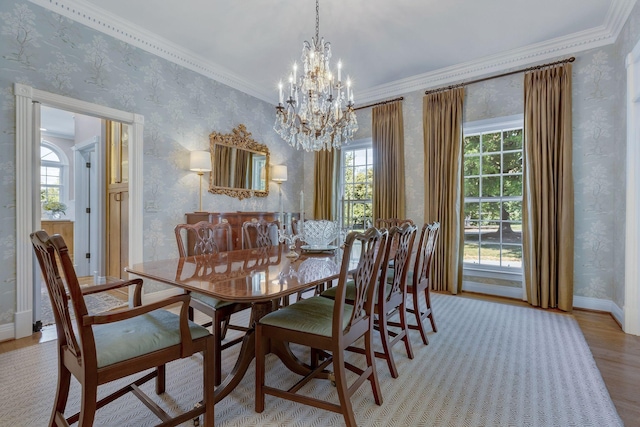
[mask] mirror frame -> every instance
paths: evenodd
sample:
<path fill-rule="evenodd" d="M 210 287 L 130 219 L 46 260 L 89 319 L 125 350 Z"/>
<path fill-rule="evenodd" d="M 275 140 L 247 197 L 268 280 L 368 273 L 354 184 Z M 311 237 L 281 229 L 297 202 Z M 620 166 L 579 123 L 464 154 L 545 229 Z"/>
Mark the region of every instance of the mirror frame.
<path fill-rule="evenodd" d="M 257 190 L 237 188 L 218 186 L 213 184 L 213 170 L 209 175 L 209 192 L 215 194 L 223 194 L 240 199 L 248 198 L 252 196 L 259 197 L 265 197 L 269 195 L 270 167 L 270 154 L 267 146 L 257 142 L 251 138 L 251 133 L 248 132 L 244 124 L 240 124 L 229 133 L 224 134 L 213 131 L 210 135 L 210 151 L 212 166 L 215 166 L 214 151 L 215 145 L 221 145 L 231 147 L 238 148 L 255 153 L 266 155 L 265 174 L 265 190 Z"/>

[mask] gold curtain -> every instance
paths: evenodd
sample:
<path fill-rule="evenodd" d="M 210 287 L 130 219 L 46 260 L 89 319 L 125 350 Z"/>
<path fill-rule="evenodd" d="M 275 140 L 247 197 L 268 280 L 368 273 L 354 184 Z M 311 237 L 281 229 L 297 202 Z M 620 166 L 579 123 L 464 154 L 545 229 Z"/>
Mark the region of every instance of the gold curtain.
<path fill-rule="evenodd" d="M 374 178 L 373 179 L 373 220 L 380 218 L 405 218 L 405 183 L 403 118 L 402 101 L 397 101 L 372 108 L 372 137 Z"/>
<path fill-rule="evenodd" d="M 219 145 L 215 145 L 214 149 L 213 164 L 213 171 L 211 175 L 213 185 L 224 187 L 230 187 L 231 183 L 230 180 L 231 176 L 230 172 L 231 168 L 232 148 L 227 146 Z"/>
<path fill-rule="evenodd" d="M 431 275 L 431 285 L 433 290 L 447 290 L 456 295 L 462 289 L 463 225 L 462 156 L 462 124 L 464 93 L 464 87 L 426 95 L 423 99 L 424 157 L 424 183 L 425 187 L 424 208 L 426 222 L 440 221 L 441 225 L 439 240 L 435 250 Z"/>
<path fill-rule="evenodd" d="M 525 286 L 529 303 L 543 308 L 559 308 L 565 311 L 571 311 L 573 302 L 574 202 L 572 171 L 572 65 L 568 63 L 560 66 L 538 70 L 525 74 L 524 88 L 525 106 L 524 180 L 523 187 L 523 258 Z"/>
<path fill-rule="evenodd" d="M 234 188 L 242 188 L 244 189 L 251 188 L 251 182 L 249 181 L 251 168 L 252 158 L 252 153 L 248 151 L 240 149 L 236 149 L 235 174 Z"/>
<path fill-rule="evenodd" d="M 334 160 L 336 149 L 330 150 L 322 150 L 315 153 L 314 161 L 314 191 L 313 216 L 315 220 L 333 220 L 334 179 Z"/>

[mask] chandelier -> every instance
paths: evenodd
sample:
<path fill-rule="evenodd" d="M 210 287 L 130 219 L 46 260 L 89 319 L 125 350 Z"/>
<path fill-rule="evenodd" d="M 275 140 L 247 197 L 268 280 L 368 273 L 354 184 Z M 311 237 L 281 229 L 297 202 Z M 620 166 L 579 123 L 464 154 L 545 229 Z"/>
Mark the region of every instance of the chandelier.
<path fill-rule="evenodd" d="M 319 0 L 316 0 L 316 19 L 315 36 L 310 43 L 304 40 L 302 54 L 302 74 L 298 77 L 298 66 L 295 62 L 289 78 L 288 99 L 284 99 L 282 82 L 279 83 L 279 103 L 276 109 L 276 121 L 273 129 L 294 148 L 310 151 L 329 150 L 350 142 L 358 128 L 357 119 L 354 111 L 353 94 L 350 78 L 343 82 L 341 61 L 337 65 L 337 75 L 332 73 L 330 68 L 331 50 L 330 43 L 319 37 Z"/>

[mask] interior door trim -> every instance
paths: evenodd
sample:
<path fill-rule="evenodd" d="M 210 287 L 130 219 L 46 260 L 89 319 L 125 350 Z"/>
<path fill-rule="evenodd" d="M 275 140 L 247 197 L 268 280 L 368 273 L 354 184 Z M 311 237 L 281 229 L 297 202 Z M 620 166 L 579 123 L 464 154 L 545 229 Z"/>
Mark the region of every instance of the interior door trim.
<path fill-rule="evenodd" d="M 144 116 L 137 114 L 123 111 L 39 90 L 27 85 L 14 82 L 14 88 L 16 115 L 16 307 L 14 321 L 14 338 L 21 338 L 32 334 L 33 315 L 34 261 L 29 234 L 40 226 L 40 219 L 35 213 L 35 204 L 39 193 L 34 182 L 37 174 L 39 179 L 36 156 L 40 143 L 38 130 L 34 130 L 34 126 L 39 123 L 39 118 L 34 116 L 34 102 L 91 116 L 128 123 L 131 127 L 129 150 L 129 190 L 130 194 L 129 215 L 129 264 L 138 263 L 143 261 L 143 134 Z"/>

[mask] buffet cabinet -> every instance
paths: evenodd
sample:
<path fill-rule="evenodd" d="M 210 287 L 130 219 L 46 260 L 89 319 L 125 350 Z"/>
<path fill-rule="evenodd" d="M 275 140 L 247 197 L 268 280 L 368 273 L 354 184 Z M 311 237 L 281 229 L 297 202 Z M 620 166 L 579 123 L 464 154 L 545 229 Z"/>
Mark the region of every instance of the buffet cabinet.
<path fill-rule="evenodd" d="M 255 212 L 241 211 L 239 212 L 203 212 L 185 213 L 186 223 L 190 224 L 194 224 L 201 221 L 207 221 L 213 223 L 218 223 L 225 220 L 230 224 L 232 231 L 232 239 L 233 249 L 242 249 L 242 226 L 245 221 L 250 221 L 253 219 L 269 221 L 279 220 L 280 214 L 277 212 Z M 284 222 L 285 227 L 289 228 L 292 218 L 299 218 L 299 213 L 284 212 L 285 219 Z M 189 244 L 189 248 L 193 245 Z"/>

